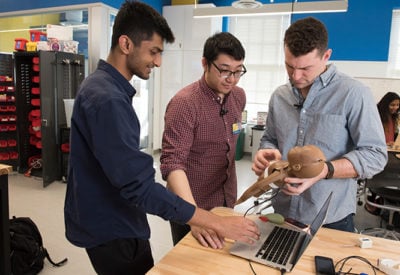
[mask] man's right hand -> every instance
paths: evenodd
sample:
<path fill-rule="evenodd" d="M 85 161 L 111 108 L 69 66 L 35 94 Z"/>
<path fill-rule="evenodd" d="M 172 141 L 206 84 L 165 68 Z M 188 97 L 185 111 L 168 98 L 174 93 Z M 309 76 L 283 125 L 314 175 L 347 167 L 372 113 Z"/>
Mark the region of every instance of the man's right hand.
<path fill-rule="evenodd" d="M 252 169 L 256 174 L 258 176 L 262 175 L 265 171 L 272 161 L 276 161 L 281 160 L 281 153 L 276 149 L 262 149 L 258 150 L 254 158 L 252 166 Z"/>
<path fill-rule="evenodd" d="M 260 232 L 258 227 L 255 222 L 249 219 L 242 216 L 223 216 L 225 217 L 220 217 L 221 219 L 217 226 L 215 230 L 219 236 L 225 238 L 250 244 L 253 244 L 255 240 L 258 240 L 260 236 Z"/>
<path fill-rule="evenodd" d="M 196 208 L 195 212 L 192 218 L 188 223 L 192 228 L 192 234 L 193 232 L 194 226 L 203 227 L 199 230 L 207 231 L 213 239 L 213 241 L 207 243 L 202 242 L 202 238 L 198 239 L 199 235 L 194 237 L 203 245 L 207 247 L 213 242 L 227 238 L 233 240 L 239 241 L 250 244 L 253 244 L 255 240 L 259 239 L 260 232 L 258 227 L 255 222 L 249 219 L 242 216 L 220 216 L 208 211 L 198 208 Z M 212 246 L 214 248 L 221 248 L 220 245 Z"/>

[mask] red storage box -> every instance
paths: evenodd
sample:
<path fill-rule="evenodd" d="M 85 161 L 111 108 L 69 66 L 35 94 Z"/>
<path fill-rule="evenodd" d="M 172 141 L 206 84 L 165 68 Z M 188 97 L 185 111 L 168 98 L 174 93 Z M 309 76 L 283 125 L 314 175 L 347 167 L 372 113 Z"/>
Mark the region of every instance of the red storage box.
<path fill-rule="evenodd" d="M 11 125 L 7 125 L 9 126 L 8 129 L 10 131 L 16 131 L 17 127 L 16 124 L 9 124 Z"/>
<path fill-rule="evenodd" d="M 14 152 L 10 152 L 9 155 L 10 159 L 18 159 L 18 153 L 13 151 Z"/>
<path fill-rule="evenodd" d="M 41 41 L 41 36 L 45 34 L 40 31 L 36 30 L 31 30 L 29 31 L 30 33 L 30 41 L 34 42 Z"/>
<path fill-rule="evenodd" d="M 13 96 L 7 96 L 7 102 L 15 102 L 15 97 Z"/>
<path fill-rule="evenodd" d="M 38 141 L 39 143 L 40 139 L 39 139 L 35 136 L 31 136 L 30 135 L 29 142 L 31 145 L 35 145 L 35 147 Z"/>
<path fill-rule="evenodd" d="M 15 147 L 17 145 L 17 141 L 13 139 L 9 139 L 7 142 L 9 147 Z"/>
<path fill-rule="evenodd" d="M 70 150 L 70 144 L 68 143 L 65 143 L 61 144 L 61 151 L 65 153 L 68 153 Z"/>
<path fill-rule="evenodd" d="M 40 88 L 38 87 L 32 87 L 31 92 L 31 93 L 36 95 L 40 94 Z"/>
<path fill-rule="evenodd" d="M 32 127 L 33 131 L 40 131 L 41 125 L 41 121 L 39 117 L 38 119 L 36 119 L 32 120 Z"/>
<path fill-rule="evenodd" d="M 8 152 L 2 152 L 4 153 L 0 153 L 0 160 L 9 160 L 9 156 L 10 157 Z"/>
<path fill-rule="evenodd" d="M 25 51 L 26 49 L 26 44 L 28 41 L 27 39 L 21 38 L 16 38 L 14 39 L 15 41 L 15 45 L 14 49 L 18 51 Z"/>
<path fill-rule="evenodd" d="M 0 132 L 5 132 L 9 130 L 9 125 L 0 125 Z"/>
<path fill-rule="evenodd" d="M 31 105 L 34 106 L 40 106 L 40 99 L 32 99 L 31 101 Z"/>
<path fill-rule="evenodd" d="M 39 64 L 39 57 L 33 57 L 32 59 L 32 63 L 35 64 Z"/>
<path fill-rule="evenodd" d="M 38 76 L 34 76 L 33 75 L 32 80 L 34 83 L 39 83 L 40 81 L 40 77 Z"/>
<path fill-rule="evenodd" d="M 7 141 L 5 140 L 0 140 L 0 147 L 3 148 L 7 147 L 8 145 Z"/>
<path fill-rule="evenodd" d="M 28 115 L 28 120 L 32 121 L 38 119 L 40 119 L 40 114 L 41 116 L 40 109 L 33 109 L 35 110 L 31 110 Z"/>

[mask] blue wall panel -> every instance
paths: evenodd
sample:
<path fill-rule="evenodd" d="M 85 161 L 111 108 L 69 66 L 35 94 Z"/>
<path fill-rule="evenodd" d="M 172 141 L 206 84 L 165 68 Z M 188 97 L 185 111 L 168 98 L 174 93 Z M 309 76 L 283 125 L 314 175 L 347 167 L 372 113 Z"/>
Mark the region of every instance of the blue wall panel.
<path fill-rule="evenodd" d="M 329 47 L 333 49 L 332 60 L 376 61 L 387 61 L 388 57 L 392 11 L 394 9 L 400 9 L 400 0 L 348 0 L 349 4 L 348 12 L 344 13 L 328 13 L 312 14 L 292 15 L 292 21 L 308 16 L 314 16 L 325 23 L 329 32 Z M 28 0 L 1 0 L 0 13 L 5 12 L 36 9 L 61 6 L 101 2 L 105 4 L 118 9 L 125 0 L 105 0 L 101 1 L 91 0 L 41 0 L 36 1 Z M 143 0 L 147 3 L 152 6 L 161 13 L 163 5 L 170 5 L 172 0 Z M 200 0 L 199 3 L 209 3 L 213 2 L 216 6 L 223 6 L 230 5 L 233 0 Z M 275 0 L 274 3 L 291 2 L 287 0 Z M 269 0 L 260 0 L 264 3 L 269 3 Z M 306 1 L 323 1 L 321 0 L 303 0 Z M 227 24 L 225 19 L 224 24 L 224 30 Z"/>
<path fill-rule="evenodd" d="M 30 0 L 17 0 L 19 1 L 11 0 L 0 0 L 0 13 L 7 12 L 36 9 L 57 7 L 59 6 L 63 6 L 94 3 L 103 3 L 114 8 L 118 9 L 125 0 L 60 0 L 56 1 L 52 0 L 36 0 L 38 1 Z M 163 5 L 170 5 L 170 1 L 166 2 L 166 0 L 146 0 L 142 2 L 147 3 L 157 10 L 161 13 Z"/>
<path fill-rule="evenodd" d="M 347 12 L 343 13 L 321 13 L 294 15 L 292 17 L 292 21 L 309 16 L 313 16 L 319 19 L 325 23 L 329 32 L 329 47 L 333 49 L 332 60 L 376 61 L 388 61 L 388 55 L 392 14 L 393 9 L 400 9 L 400 0 L 348 0 L 349 7 Z M 217 6 L 228 6 L 233 0 L 214 0 L 213 3 Z M 275 0 L 274 3 L 279 3 L 292 2 L 286 0 Z M 297 2 L 314 1 L 324 1 L 322 0 L 300 0 Z M 264 3 L 269 3 L 269 0 L 257 0 Z M 208 0 L 200 0 L 200 3 L 206 3 Z"/>
<path fill-rule="evenodd" d="M 376 61 L 387 61 L 388 57 L 392 12 L 393 8 L 400 7 L 400 0 L 394 0 L 376 1 L 374 0 L 349 0 L 349 8 L 347 13 L 329 13 L 313 14 L 293 15 L 292 21 L 308 16 L 313 16 L 321 20 L 326 24 L 329 34 L 329 47 L 333 49 L 332 60 Z"/>

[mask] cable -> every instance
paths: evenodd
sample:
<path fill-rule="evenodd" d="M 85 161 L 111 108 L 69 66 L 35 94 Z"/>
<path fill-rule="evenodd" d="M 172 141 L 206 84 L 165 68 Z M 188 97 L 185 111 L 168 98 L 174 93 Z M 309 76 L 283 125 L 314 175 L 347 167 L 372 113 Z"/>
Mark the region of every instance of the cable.
<path fill-rule="evenodd" d="M 248 262 L 251 270 L 254 275 L 256 275 L 256 273 L 252 265 L 250 259 Z"/>
<path fill-rule="evenodd" d="M 338 261 L 335 265 L 335 269 L 336 271 L 336 267 L 340 265 L 338 264 L 341 264 L 339 270 L 336 274 L 342 274 L 359 275 L 359 273 L 353 273 L 351 272 L 352 268 L 350 266 L 350 268 L 347 272 L 343 271 L 345 264 L 351 259 L 356 259 L 364 262 L 369 265 L 369 266 L 373 271 L 375 275 L 376 275 L 376 270 L 379 270 L 379 268 L 375 266 L 371 263 L 365 258 L 360 256 L 356 256 L 352 255 L 354 256 L 349 256 L 342 259 Z"/>
<path fill-rule="evenodd" d="M 261 205 L 271 200 L 278 194 L 280 189 L 270 189 L 272 190 L 271 192 L 271 196 L 265 199 L 260 202 L 261 201 L 255 201 L 253 206 L 249 207 L 244 214 L 244 217 L 246 217 L 246 216 L 249 212 L 249 211 L 257 206 Z M 270 191 L 266 192 L 267 193 Z"/>

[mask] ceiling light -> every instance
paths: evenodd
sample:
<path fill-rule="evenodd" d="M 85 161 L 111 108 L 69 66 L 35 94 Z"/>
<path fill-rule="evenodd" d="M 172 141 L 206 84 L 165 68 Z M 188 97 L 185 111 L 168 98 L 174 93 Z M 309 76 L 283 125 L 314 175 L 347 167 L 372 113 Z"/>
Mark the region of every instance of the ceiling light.
<path fill-rule="evenodd" d="M 232 3 L 232 5 L 234 8 L 243 9 L 251 9 L 258 8 L 262 6 L 262 3 L 254 0 L 240 0 Z"/>
<path fill-rule="evenodd" d="M 289 14 L 312 13 L 344 12 L 346 12 L 348 8 L 348 0 L 330 0 L 328 1 L 298 2 L 278 3 L 264 4 L 257 8 L 251 8 L 247 9 L 243 8 L 236 8 L 232 6 L 210 7 L 198 7 L 193 10 L 193 17 L 197 18 L 204 17 L 240 16 L 272 15 Z M 252 0 L 245 0 L 250 1 Z"/>

